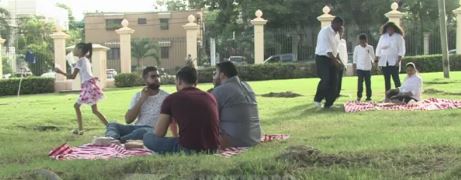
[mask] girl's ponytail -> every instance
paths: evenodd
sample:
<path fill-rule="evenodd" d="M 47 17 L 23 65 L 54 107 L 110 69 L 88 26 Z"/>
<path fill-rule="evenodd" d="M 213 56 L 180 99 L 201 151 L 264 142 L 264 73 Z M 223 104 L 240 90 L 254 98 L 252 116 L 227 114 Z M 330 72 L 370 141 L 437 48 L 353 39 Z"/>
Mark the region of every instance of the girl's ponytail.
<path fill-rule="evenodd" d="M 92 47 L 92 43 L 87 43 L 86 45 L 86 49 L 88 53 L 88 58 L 91 59 L 92 55 L 93 48 Z"/>

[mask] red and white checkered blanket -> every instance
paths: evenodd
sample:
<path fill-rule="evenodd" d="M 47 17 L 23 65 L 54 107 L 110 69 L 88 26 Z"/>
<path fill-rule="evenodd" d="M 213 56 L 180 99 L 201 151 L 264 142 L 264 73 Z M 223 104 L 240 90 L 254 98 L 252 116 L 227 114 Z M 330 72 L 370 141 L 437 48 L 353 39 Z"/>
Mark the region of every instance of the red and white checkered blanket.
<path fill-rule="evenodd" d="M 383 110 L 406 111 L 419 111 L 438 110 L 453 109 L 457 109 L 461 108 L 461 101 L 457 100 L 450 100 L 444 99 L 430 98 L 420 102 L 405 104 L 383 103 L 369 102 L 365 102 L 349 101 L 344 104 L 345 112 L 359 112 L 364 111 Z"/>
<path fill-rule="evenodd" d="M 126 149 L 123 145 L 113 144 L 106 146 L 102 146 L 90 144 L 85 144 L 81 146 L 77 147 L 71 147 L 66 143 L 52 150 L 48 155 L 50 157 L 57 160 L 69 160 L 82 159 L 89 160 L 104 159 L 104 160 L 116 158 L 123 158 L 135 156 L 142 156 L 151 155 L 153 152 L 146 148 L 134 148 Z"/>
<path fill-rule="evenodd" d="M 240 154 L 248 150 L 250 148 L 246 147 L 229 147 L 231 148 L 220 149 L 216 155 L 222 157 L 229 158 Z M 274 134 L 272 135 L 265 135 L 262 137 L 261 138 L 261 143 L 264 143 L 279 140 L 285 140 L 289 138 L 289 135 L 281 134 Z"/>
<path fill-rule="evenodd" d="M 145 156 L 150 155 L 155 153 L 146 148 L 134 148 L 126 149 L 123 145 L 113 144 L 106 146 L 102 146 L 90 144 L 85 144 L 81 146 L 77 147 L 72 147 L 66 143 L 65 143 L 49 152 L 48 156 L 53 159 L 60 160 L 77 160 L 75 159 L 92 160 L 103 159 L 105 160 L 117 158 L 125 158 L 135 156 Z M 232 147 L 234 148 L 229 148 L 218 150 L 217 156 L 224 157 L 228 158 L 242 153 L 249 149 L 246 147 Z M 261 139 L 261 143 L 269 142 L 277 140 L 285 140 L 289 138 L 289 135 L 277 134 L 272 135 L 264 135 Z"/>

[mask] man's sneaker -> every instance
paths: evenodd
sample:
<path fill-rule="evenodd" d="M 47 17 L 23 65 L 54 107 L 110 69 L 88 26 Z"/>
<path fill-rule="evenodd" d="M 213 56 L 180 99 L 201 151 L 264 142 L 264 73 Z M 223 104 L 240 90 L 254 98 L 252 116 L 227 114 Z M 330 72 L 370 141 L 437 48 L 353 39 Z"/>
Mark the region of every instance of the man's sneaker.
<path fill-rule="evenodd" d="M 367 98 L 366 101 L 368 102 L 373 100 L 371 98 Z"/>
<path fill-rule="evenodd" d="M 361 101 L 361 98 L 357 98 L 356 101 L 359 102 Z"/>
<path fill-rule="evenodd" d="M 322 108 L 322 104 L 320 102 L 316 102 L 315 100 L 314 105 L 316 108 Z"/>

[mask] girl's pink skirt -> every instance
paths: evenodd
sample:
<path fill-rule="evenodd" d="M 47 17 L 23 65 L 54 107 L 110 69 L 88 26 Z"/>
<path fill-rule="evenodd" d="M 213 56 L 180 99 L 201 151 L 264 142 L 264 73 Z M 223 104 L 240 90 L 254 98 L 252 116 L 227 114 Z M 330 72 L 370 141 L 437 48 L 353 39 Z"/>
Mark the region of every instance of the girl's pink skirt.
<path fill-rule="evenodd" d="M 96 77 L 85 82 L 81 85 L 81 90 L 80 95 L 77 101 L 78 104 L 85 104 L 92 105 L 97 104 L 97 102 L 103 98 L 103 93 L 101 89 L 96 83 L 97 79 Z"/>

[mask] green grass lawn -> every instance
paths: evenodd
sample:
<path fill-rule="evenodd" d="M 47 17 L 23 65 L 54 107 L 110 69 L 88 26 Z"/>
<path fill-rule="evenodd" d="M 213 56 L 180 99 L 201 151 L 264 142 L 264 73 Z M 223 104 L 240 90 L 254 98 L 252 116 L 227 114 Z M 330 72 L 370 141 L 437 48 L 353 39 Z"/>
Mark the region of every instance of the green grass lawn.
<path fill-rule="evenodd" d="M 315 109 L 312 103 L 318 79 L 304 79 L 249 82 L 258 95 L 273 92 L 291 91 L 303 95 L 295 98 L 275 98 L 258 96 L 260 117 L 264 133 L 283 133 L 292 135 L 287 141 L 260 144 L 241 155 L 228 159 L 210 155 L 185 156 L 181 155 L 155 156 L 118 160 L 74 161 L 61 161 L 51 160 L 46 154 L 53 148 L 65 142 L 75 146 L 90 142 L 94 136 L 102 136 L 105 129 L 92 114 L 88 106 L 83 107 L 84 125 L 87 131 L 84 136 L 74 136 L 69 133 L 76 125 L 74 112 L 72 106 L 78 94 L 50 94 L 0 98 L 0 179 L 21 178 L 28 179 L 28 174 L 37 169 L 48 169 L 54 171 L 64 179 L 123 179 L 132 174 L 145 174 L 141 177 L 175 179 L 206 177 L 216 178 L 225 176 L 229 178 L 248 177 L 252 178 L 289 176 L 302 179 L 458 179 L 461 175 L 461 110 L 432 111 L 428 112 L 404 112 L 382 111 L 355 113 L 344 113 L 341 103 L 355 99 L 356 87 L 356 77 L 346 77 L 343 83 L 343 94 L 334 109 L 328 111 Z M 443 79 L 442 73 L 434 73 L 422 74 L 424 80 L 425 98 L 430 97 L 461 99 L 461 72 L 453 72 L 450 80 Z M 106 98 L 99 104 L 100 110 L 109 119 L 122 122 L 132 95 L 141 88 L 114 89 L 105 90 Z M 384 87 L 383 78 L 375 75 L 372 79 L 374 100 L 382 100 Z M 58 131 L 39 131 L 33 128 L 45 125 L 58 126 Z M 166 91 L 173 92 L 174 86 L 162 86 Z M 200 84 L 200 88 L 206 90 L 211 84 Z"/>

